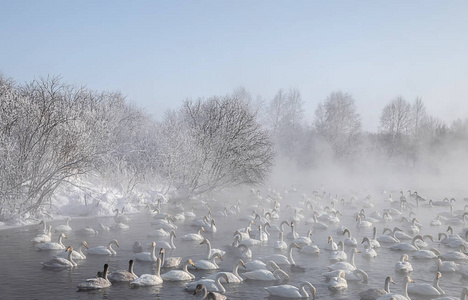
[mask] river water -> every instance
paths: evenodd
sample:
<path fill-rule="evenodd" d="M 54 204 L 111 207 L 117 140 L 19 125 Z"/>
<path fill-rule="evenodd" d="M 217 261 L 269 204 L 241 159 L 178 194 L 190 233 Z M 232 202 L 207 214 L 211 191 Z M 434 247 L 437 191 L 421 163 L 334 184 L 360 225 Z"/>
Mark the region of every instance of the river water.
<path fill-rule="evenodd" d="M 120 245 L 115 256 L 97 256 L 87 255 L 87 259 L 78 262 L 78 266 L 72 269 L 62 270 L 53 270 L 42 267 L 41 262 L 48 260 L 52 257 L 53 251 L 39 251 L 30 240 L 37 235 L 38 225 L 0 231 L 0 299 L 7 299 L 195 299 L 196 297 L 184 290 L 184 283 L 164 282 L 162 286 L 133 288 L 126 284 L 114 284 L 106 289 L 89 292 L 79 292 L 77 288 L 78 284 L 93 276 L 108 262 L 110 270 L 127 269 L 129 260 L 134 256 L 132 248 L 135 241 L 140 241 L 148 252 L 150 243 L 161 238 L 147 237 L 148 233 L 155 229 L 151 224 L 153 217 L 145 213 L 128 215 L 131 219 L 129 230 L 101 232 L 97 235 L 84 237 L 75 234 L 76 230 L 89 226 L 96 228 L 99 222 L 111 226 L 114 222 L 113 217 L 93 218 L 74 218 L 70 225 L 73 229 L 63 243 L 77 248 L 81 240 L 86 240 L 90 247 L 105 245 L 112 239 L 117 239 Z M 336 225 L 324 230 L 314 230 L 312 239 L 321 249 L 321 255 L 307 255 L 294 250 L 293 256 L 297 264 L 306 267 L 305 273 L 290 271 L 288 267 L 282 267 L 290 276 L 289 284 L 295 285 L 304 280 L 312 283 L 317 288 L 317 299 L 359 299 L 357 293 L 375 287 L 383 288 L 385 277 L 391 275 L 397 284 L 391 286 L 391 291 L 401 293 L 402 288 L 403 274 L 395 273 L 394 266 L 402 253 L 389 250 L 385 245 L 376 249 L 378 256 L 369 260 L 357 254 L 355 260 L 357 267 L 368 273 L 369 280 L 368 284 L 352 282 L 348 283 L 348 289 L 343 293 L 332 293 L 328 289 L 322 273 L 327 271 L 326 265 L 330 265 L 329 254 L 324 248 L 327 244 L 327 238 L 330 234 L 337 242 L 345 238 L 336 234 Z M 239 219 L 252 210 L 246 210 L 241 214 L 215 218 L 218 232 L 213 234 L 205 233 L 205 237 L 209 239 L 213 247 L 228 250 L 234 230 L 246 226 L 247 222 Z M 176 223 L 178 227 L 175 242 L 177 249 L 172 251 L 170 255 L 196 260 L 205 259 L 206 247 L 195 242 L 185 242 L 180 239 L 184 234 L 196 232 L 198 228 L 191 226 L 192 218 Z M 225 285 L 227 291 L 225 295 L 230 299 L 258 299 L 267 298 L 268 294 L 263 288 L 276 283 L 245 282 Z M 429 272 L 429 268 L 434 264 L 435 260 L 416 260 L 409 257 L 415 271 L 410 274 L 415 283 L 432 283 L 436 273 Z M 468 281 L 455 274 L 444 274 L 439 285 L 448 295 L 459 296 L 463 286 L 468 286 Z M 364 236 L 372 237 L 372 229 L 357 231 L 353 214 L 355 210 L 344 210 L 341 224 L 349 227 L 359 243 Z M 428 226 L 428 222 L 434 214 L 430 209 L 421 209 L 417 213 L 424 226 L 421 234 L 433 234 L 436 240 L 438 231 L 445 232 L 446 226 L 438 228 Z M 272 233 L 266 245 L 250 247 L 255 258 L 277 253 L 270 247 L 277 239 L 277 233 Z M 220 270 L 231 272 L 237 259 L 228 251 L 220 265 Z M 136 262 L 134 268 L 135 274 L 153 273 L 153 264 Z M 280 219 L 274 220 L 272 225 L 279 225 L 282 220 L 289 220 L 295 212 L 285 209 L 283 204 Z M 217 272 L 218 270 L 210 271 L 192 270 L 197 279 Z M 297 224 L 297 232 L 303 236 L 311 226 L 301 222 Z M 396 221 L 385 225 L 377 224 L 378 234 L 385 228 L 401 224 Z M 435 247 L 444 252 L 453 251 L 435 242 L 429 247 Z M 173 206 L 167 204 L 163 209 L 177 214 Z M 197 218 L 201 218 L 207 209 L 199 207 Z M 62 221 L 52 221 L 52 227 L 65 223 Z M 51 241 L 56 241 L 58 235 L 54 233 Z M 412 297 L 412 299 L 429 299 L 424 297 Z M 454 230 L 461 231 L 462 226 L 457 226 Z M 363 250 L 363 246 L 359 244 L 359 249 Z M 162 269 L 161 274 L 168 270 Z"/>

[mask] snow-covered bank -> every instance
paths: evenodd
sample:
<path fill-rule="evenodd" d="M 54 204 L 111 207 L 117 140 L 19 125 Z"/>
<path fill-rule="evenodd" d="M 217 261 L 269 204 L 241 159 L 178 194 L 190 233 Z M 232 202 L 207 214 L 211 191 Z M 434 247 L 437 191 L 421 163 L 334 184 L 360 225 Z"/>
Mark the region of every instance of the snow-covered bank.
<path fill-rule="evenodd" d="M 21 227 L 36 224 L 43 219 L 50 221 L 64 219 L 68 217 L 102 217 L 115 215 L 115 208 L 121 211 L 124 207 L 125 213 L 129 214 L 140 213 L 149 204 L 155 205 L 158 201 L 167 202 L 168 195 L 164 195 L 158 188 L 152 187 L 142 186 L 135 188 L 130 192 L 117 185 L 111 185 L 105 182 L 97 176 L 87 176 L 87 178 L 80 178 L 62 186 L 56 190 L 50 202 L 44 203 L 40 209 L 34 215 L 28 213 L 23 216 L 18 215 L 12 216 L 6 222 L 0 222 L 0 230 Z"/>

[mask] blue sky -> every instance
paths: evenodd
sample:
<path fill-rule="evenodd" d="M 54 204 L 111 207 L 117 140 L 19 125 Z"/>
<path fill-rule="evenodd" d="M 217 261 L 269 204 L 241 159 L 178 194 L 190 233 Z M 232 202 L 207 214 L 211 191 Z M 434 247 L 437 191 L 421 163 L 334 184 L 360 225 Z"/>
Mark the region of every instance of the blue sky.
<path fill-rule="evenodd" d="M 261 95 L 266 100 L 271 99 L 279 88 L 296 88 L 301 91 L 307 115 L 311 121 L 317 103 L 324 100 L 332 91 L 341 90 L 349 93 L 354 97 L 365 128 L 372 131 L 377 130 L 381 109 L 394 97 L 400 95 L 411 101 L 418 96 L 422 97 L 430 113 L 447 121 L 468 116 L 468 1 L 103 1 L 0 1 L 0 72 L 21 82 L 48 75 L 61 75 L 66 83 L 82 85 L 99 90 L 120 90 L 132 102 L 159 118 L 167 109 L 178 107 L 184 99 L 228 94 L 242 85 L 254 96 Z"/>

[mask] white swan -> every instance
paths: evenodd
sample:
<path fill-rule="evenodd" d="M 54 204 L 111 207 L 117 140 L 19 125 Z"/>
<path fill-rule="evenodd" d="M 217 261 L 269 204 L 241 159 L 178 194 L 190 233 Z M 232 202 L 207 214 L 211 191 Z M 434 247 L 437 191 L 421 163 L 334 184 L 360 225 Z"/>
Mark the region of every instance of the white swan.
<path fill-rule="evenodd" d="M 234 249 L 237 250 L 235 255 L 238 257 L 243 258 L 252 258 L 252 252 L 248 246 L 244 244 L 240 244 Z"/>
<path fill-rule="evenodd" d="M 363 252 L 362 250 L 362 254 L 364 257 L 371 258 L 377 257 L 377 253 L 373 248 L 372 250 L 371 244 L 369 238 L 365 237 L 364 237 L 362 241 L 362 243 L 363 243 L 367 242 L 367 246 L 365 243 L 364 248 L 365 248 Z"/>
<path fill-rule="evenodd" d="M 111 286 L 111 282 L 108 280 L 107 276 L 109 267 L 107 263 L 104 266 L 104 270 L 102 276 L 103 277 L 96 277 L 87 279 L 87 281 L 82 283 L 78 284 L 78 289 L 83 290 L 92 290 L 106 288 Z"/>
<path fill-rule="evenodd" d="M 328 285 L 328 289 L 334 292 L 342 291 L 347 289 L 349 287 L 345 278 L 345 274 L 343 270 L 339 270 L 341 271 L 338 271 L 338 276 L 330 278 L 330 279 L 327 285 Z"/>
<path fill-rule="evenodd" d="M 42 233 L 38 234 L 35 238 L 34 237 L 31 241 L 35 243 L 43 243 L 50 242 L 51 240 L 51 230 L 52 226 L 50 225 L 49 224 L 48 231 L 45 232 L 47 233 Z"/>
<path fill-rule="evenodd" d="M 273 271 L 274 272 L 267 270 L 257 270 L 243 273 L 243 276 L 245 276 L 247 281 L 248 280 L 269 281 L 281 280 L 281 276 L 283 276 L 284 280 L 288 281 L 290 278 L 288 274 L 284 271 L 278 268 Z"/>
<path fill-rule="evenodd" d="M 327 279 L 325 280 L 329 280 L 334 277 L 338 277 L 340 274 L 340 272 L 344 272 L 346 281 L 361 281 L 365 284 L 369 283 L 368 282 L 368 274 L 364 271 L 360 269 L 357 269 L 353 271 L 345 270 L 336 270 L 327 272 L 321 274 Z"/>
<path fill-rule="evenodd" d="M 272 296 L 288 298 L 309 298 L 309 294 L 306 292 L 305 287 L 309 287 L 313 299 L 315 299 L 316 290 L 314 286 L 309 282 L 301 282 L 298 287 L 290 285 L 285 285 L 266 287 L 265 290 Z"/>
<path fill-rule="evenodd" d="M 331 252 L 330 256 L 330 260 L 334 262 L 339 261 L 343 261 L 347 260 L 347 255 L 344 250 L 344 245 L 343 241 L 340 241 L 338 244 L 339 250 L 338 250 Z"/>
<path fill-rule="evenodd" d="M 356 226 L 359 229 L 368 228 L 373 226 L 374 225 L 370 222 L 365 220 L 364 221 L 362 217 L 363 213 L 362 215 L 357 215 L 356 218 L 357 223 Z"/>
<path fill-rule="evenodd" d="M 79 246 L 78 251 L 73 251 L 72 254 L 72 258 L 75 259 L 79 260 L 86 259 L 86 257 L 84 253 L 82 251 L 82 247 L 88 248 L 88 245 L 86 241 L 82 241 Z M 54 257 L 58 257 L 65 258 L 69 255 L 65 252 L 60 252 L 54 255 Z"/>
<path fill-rule="evenodd" d="M 283 232 L 280 231 L 279 234 L 279 240 L 274 242 L 273 248 L 277 250 L 283 250 L 287 249 L 288 245 L 287 244 L 283 239 Z"/>
<path fill-rule="evenodd" d="M 311 245 L 312 243 L 311 238 L 312 230 L 309 229 L 306 236 L 300 236 L 294 239 L 294 243 L 296 243 L 299 247 L 300 248 L 307 245 Z"/>
<path fill-rule="evenodd" d="M 182 257 L 165 257 L 165 249 L 163 248 L 161 248 L 159 253 L 161 256 L 162 263 L 162 267 L 174 268 L 179 266 L 182 259 Z"/>
<path fill-rule="evenodd" d="M 207 277 L 205 278 L 212 279 L 216 279 L 217 274 L 222 273 L 226 274 L 228 276 L 230 284 L 231 283 L 239 283 L 243 281 L 243 278 L 239 276 L 238 272 L 238 268 L 242 265 L 245 269 L 246 268 L 244 263 L 240 258 L 234 266 L 233 271 L 234 272 L 219 272 L 214 274 Z M 224 278 L 225 277 L 221 277 L 221 283 L 227 283 Z"/>
<path fill-rule="evenodd" d="M 438 258 L 440 255 L 441 254 L 437 249 L 433 248 L 428 250 L 426 249 L 417 251 L 412 254 L 413 258 L 422 259 L 429 259 Z"/>
<path fill-rule="evenodd" d="M 396 231 L 400 231 L 402 230 L 397 227 L 395 227 L 393 231 L 389 228 L 384 228 L 382 235 L 378 236 L 376 240 L 381 243 L 399 243 L 400 241 L 399 239 L 395 237 L 395 233 Z M 386 230 L 387 232 L 388 230 L 390 234 L 389 235 L 385 235 Z"/>
<path fill-rule="evenodd" d="M 377 300 L 406 300 L 410 299 L 408 295 L 408 293 L 407 288 L 408 290 L 408 284 L 413 281 L 409 276 L 405 276 L 403 279 L 403 290 L 402 288 L 403 294 L 389 293 L 383 296 L 378 298 Z"/>
<path fill-rule="evenodd" d="M 222 256 L 225 255 L 226 251 L 214 248 L 213 249 L 209 240 L 205 238 L 199 245 L 206 244 L 207 246 L 207 256 L 206 254 L 207 259 L 209 259 L 211 258 L 213 254 L 218 253 Z"/>
<path fill-rule="evenodd" d="M 442 273 L 451 273 L 460 271 L 460 265 L 456 263 L 453 261 L 443 261 L 439 258 L 438 257 L 437 261 L 429 270 L 434 272 L 435 271 L 439 271 Z"/>
<path fill-rule="evenodd" d="M 264 258 L 260 258 L 261 260 L 266 261 L 273 261 L 279 265 L 293 265 L 296 263 L 295 262 L 292 257 L 292 252 L 293 248 L 299 248 L 296 243 L 291 243 L 288 248 L 288 257 L 284 256 L 286 255 L 279 254 L 275 254 Z"/>
<path fill-rule="evenodd" d="M 193 233 L 184 235 L 181 239 L 185 241 L 203 241 L 204 239 L 204 238 L 201 234 L 201 232 L 205 232 L 205 230 L 203 226 L 201 226 L 197 233 Z"/>
<path fill-rule="evenodd" d="M 157 241 L 158 248 L 159 247 L 166 249 L 171 250 L 177 249 L 174 243 L 174 239 L 176 236 L 175 231 L 172 230 L 170 234 L 170 240 L 169 242 L 165 241 Z"/>
<path fill-rule="evenodd" d="M 130 282 L 139 277 L 134 273 L 133 268 L 134 264 L 134 260 L 129 260 L 129 266 L 128 271 L 126 270 L 120 270 L 113 272 L 108 275 L 108 279 L 112 282 Z"/>
<path fill-rule="evenodd" d="M 166 281 L 188 281 L 196 278 L 195 277 L 195 276 L 188 271 L 188 266 L 191 265 L 195 268 L 193 261 L 190 259 L 188 259 L 181 270 L 172 270 L 168 272 L 161 275 L 161 278 Z"/>
<path fill-rule="evenodd" d="M 448 260 L 452 261 L 459 260 L 464 260 L 468 259 L 468 257 L 464 252 L 463 254 L 462 250 L 466 250 L 466 246 L 463 244 L 461 244 L 458 251 L 453 251 L 441 254 L 440 257 L 443 260 Z"/>
<path fill-rule="evenodd" d="M 68 256 L 67 258 L 55 257 L 49 261 L 43 262 L 42 263 L 44 267 L 53 268 L 72 268 L 77 266 L 76 262 L 73 261 L 72 252 L 73 254 L 73 247 L 69 246 L 64 253 L 68 251 Z"/>
<path fill-rule="evenodd" d="M 420 250 L 418 246 L 416 245 L 415 241 L 418 239 L 423 240 L 422 236 L 421 235 L 417 235 L 412 239 L 412 243 L 411 244 L 405 243 L 401 243 L 394 245 L 391 246 L 390 249 L 396 251 L 416 251 Z"/>
<path fill-rule="evenodd" d="M 351 233 L 349 229 L 347 228 L 345 228 L 342 233 L 342 235 L 348 234 L 348 238 L 347 238 L 344 240 L 344 244 L 349 246 L 356 247 L 357 245 L 357 241 L 353 236 L 352 238 Z"/>
<path fill-rule="evenodd" d="M 68 239 L 64 233 L 61 233 L 58 238 L 58 242 L 57 243 L 53 242 L 44 243 L 42 244 L 38 244 L 36 247 L 40 250 L 61 250 L 66 249 L 62 242 L 62 238 Z"/>
<path fill-rule="evenodd" d="M 167 237 L 171 234 L 167 232 L 167 231 L 162 228 L 161 228 L 154 230 L 148 233 L 147 236 L 152 237 Z"/>
<path fill-rule="evenodd" d="M 361 300 L 374 300 L 389 293 L 390 293 L 390 283 L 396 284 L 395 283 L 391 276 L 387 276 L 385 280 L 384 289 L 376 288 L 372 288 L 365 291 L 359 293 L 358 295 L 359 295 Z"/>
<path fill-rule="evenodd" d="M 338 262 L 326 267 L 330 270 L 347 270 L 352 271 L 356 270 L 355 261 L 355 254 L 360 252 L 357 248 L 353 248 L 351 251 L 351 255 L 350 262 Z"/>
<path fill-rule="evenodd" d="M 229 279 L 227 275 L 225 273 L 221 272 L 222 273 L 218 273 L 215 279 L 209 279 L 207 278 L 199 280 L 195 282 L 191 282 L 186 284 L 185 289 L 190 292 L 195 290 L 197 285 L 200 284 L 204 284 L 209 292 L 218 292 L 223 294 L 227 291 L 226 290 L 220 281 L 222 277 L 223 279 L 224 277 L 225 281 L 229 283 Z"/>
<path fill-rule="evenodd" d="M 135 255 L 135 259 L 139 261 L 156 262 L 157 260 L 157 258 L 155 254 L 156 242 L 153 241 L 151 247 L 152 245 L 152 249 L 151 252 L 144 252 L 136 253 Z"/>
<path fill-rule="evenodd" d="M 221 254 L 217 253 L 214 253 L 210 258 L 210 260 L 199 260 L 194 263 L 194 264 L 197 269 L 204 270 L 208 270 L 219 269 L 219 267 L 216 262 L 216 258 L 220 258 L 218 259 L 222 260 L 222 258 Z"/>
<path fill-rule="evenodd" d="M 58 232 L 68 232 L 72 231 L 72 229 L 69 225 L 69 222 L 73 220 L 69 217 L 68 216 L 66 223 L 67 224 L 60 225 L 55 228 L 55 231 Z"/>
<path fill-rule="evenodd" d="M 407 254 L 403 254 L 400 259 L 395 265 L 395 270 L 399 272 L 404 272 L 406 273 L 411 272 L 414 270 L 410 262 L 409 264 L 409 257 Z"/>
<path fill-rule="evenodd" d="M 161 277 L 160 273 L 161 263 L 161 259 L 157 257 L 156 264 L 156 274 L 143 274 L 138 278 L 137 278 L 131 282 L 130 283 L 131 286 L 152 286 L 159 285 L 163 283 L 163 279 Z"/>
<path fill-rule="evenodd" d="M 336 243 L 334 242 L 332 237 L 330 236 L 328 236 L 328 243 L 326 247 L 325 248 L 326 250 L 331 251 L 337 251 L 338 249 L 338 247 Z"/>
<path fill-rule="evenodd" d="M 216 233 L 217 231 L 216 225 L 215 224 L 215 220 L 213 219 L 211 219 L 211 221 L 209 225 L 205 228 L 206 232 Z"/>
<path fill-rule="evenodd" d="M 445 292 L 439 288 L 439 280 L 442 276 L 440 272 L 437 272 L 436 275 L 433 285 L 425 283 L 422 283 L 414 284 L 408 287 L 408 291 L 410 294 L 414 294 L 424 296 L 437 296 L 445 294 Z"/>
<path fill-rule="evenodd" d="M 117 254 L 115 250 L 111 246 L 115 244 L 118 248 L 119 246 L 119 244 L 117 240 L 113 240 L 109 242 L 107 247 L 105 246 L 99 246 L 91 248 L 88 249 L 88 254 L 101 255 L 115 255 Z"/>

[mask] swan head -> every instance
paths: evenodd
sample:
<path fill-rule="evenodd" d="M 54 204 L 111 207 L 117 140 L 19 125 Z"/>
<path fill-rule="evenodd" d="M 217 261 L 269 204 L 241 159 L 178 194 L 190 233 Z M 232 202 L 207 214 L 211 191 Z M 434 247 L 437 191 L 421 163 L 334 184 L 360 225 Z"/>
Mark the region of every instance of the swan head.
<path fill-rule="evenodd" d="M 206 286 L 203 284 L 197 284 L 197 285 L 193 294 L 194 295 L 196 295 L 199 291 L 206 290 Z"/>
<path fill-rule="evenodd" d="M 165 253 L 165 249 L 164 248 L 160 248 L 160 250 L 159 254 L 161 254 Z"/>
<path fill-rule="evenodd" d="M 73 247 L 72 246 L 68 246 L 65 251 L 66 253 L 67 251 L 72 252 L 73 251 Z"/>
<path fill-rule="evenodd" d="M 88 249 L 88 245 L 86 241 L 82 241 L 81 244 L 81 246 L 83 246 Z"/>
<path fill-rule="evenodd" d="M 67 239 L 67 236 L 63 233 L 61 233 L 60 237 Z"/>
<path fill-rule="evenodd" d="M 361 243 L 361 244 L 367 241 L 370 245 L 370 242 L 368 237 L 364 237 Z"/>
<path fill-rule="evenodd" d="M 171 234 L 172 236 L 176 237 L 175 231 L 173 230 L 172 229 Z"/>
<path fill-rule="evenodd" d="M 113 243 L 118 247 L 120 248 L 119 244 L 117 240 L 114 240 L 110 243 Z"/>
<path fill-rule="evenodd" d="M 199 245 L 206 244 L 207 243 L 207 239 L 205 239 L 201 242 L 200 243 Z"/>
<path fill-rule="evenodd" d="M 240 259 L 239 258 L 238 264 L 239 264 L 245 268 L 246 268 L 245 263 Z"/>
<path fill-rule="evenodd" d="M 201 229 L 204 233 L 205 231 L 205 229 L 202 225 Z"/>
<path fill-rule="evenodd" d="M 196 268 L 196 267 L 193 262 L 192 259 L 188 259 L 188 261 L 187 262 L 191 265 Z"/>

